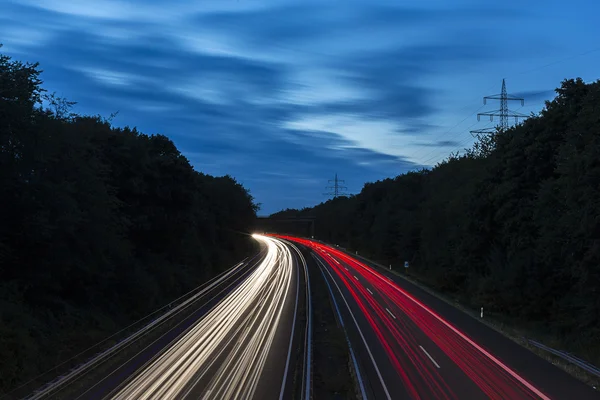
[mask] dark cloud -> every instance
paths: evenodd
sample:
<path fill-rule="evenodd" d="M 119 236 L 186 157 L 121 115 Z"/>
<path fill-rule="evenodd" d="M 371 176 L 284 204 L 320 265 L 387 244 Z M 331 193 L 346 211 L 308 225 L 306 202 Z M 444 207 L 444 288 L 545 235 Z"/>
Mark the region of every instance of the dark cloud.
<path fill-rule="evenodd" d="M 274 103 L 265 105 L 253 104 L 252 99 L 262 96 L 272 97 L 284 90 L 286 83 L 284 66 L 240 58 L 194 53 L 183 50 L 176 42 L 156 36 L 139 40 L 134 43 L 117 42 L 110 46 L 103 46 L 101 36 L 72 31 L 64 31 L 56 36 L 50 45 L 40 50 L 36 55 L 46 70 L 43 77 L 61 88 L 62 92 L 78 102 L 80 111 L 89 113 L 121 111 L 116 123 L 132 123 L 154 129 L 163 125 L 171 136 L 180 133 L 193 136 L 190 127 L 206 140 L 211 140 L 215 135 L 222 134 L 228 140 L 235 134 L 243 136 L 244 125 L 270 124 L 288 119 L 291 108 L 283 104 Z M 169 110 L 168 114 L 146 115 L 142 121 L 137 110 L 139 106 L 163 107 Z M 224 104 L 201 98 L 201 90 L 207 87 L 216 86 L 217 93 L 213 96 L 228 103 Z M 111 84 L 100 79 L 102 70 L 122 75 L 122 83 Z M 185 92 L 177 91 L 179 87 L 187 88 Z M 60 59 L 53 58 L 55 54 L 60 54 Z M 86 73 L 87 68 L 96 78 Z"/>
<path fill-rule="evenodd" d="M 454 43 L 447 38 L 432 44 L 404 47 L 386 51 L 366 51 L 348 58 L 347 63 L 336 63 L 336 68 L 343 71 L 341 78 L 349 84 L 369 94 L 367 98 L 342 101 L 321 104 L 311 107 L 306 107 L 303 111 L 310 114 L 325 114 L 338 113 L 351 114 L 364 119 L 391 120 L 409 128 L 398 132 L 413 132 L 432 125 L 422 121 L 439 111 L 434 98 L 438 94 L 436 90 L 419 84 L 435 73 L 442 71 L 449 74 L 467 68 L 474 63 L 495 58 L 494 53 L 482 46 L 465 42 Z"/>
<path fill-rule="evenodd" d="M 529 103 L 535 103 L 546 100 L 552 100 L 556 96 L 556 92 L 553 90 L 547 89 L 549 90 L 534 90 L 509 93 L 513 96 L 524 99 L 526 105 Z"/>
<path fill-rule="evenodd" d="M 394 163 L 399 167 L 406 169 L 410 169 L 417 166 L 403 158 L 380 153 L 368 149 L 355 147 L 354 143 L 336 133 L 316 130 L 315 131 L 295 130 L 283 130 L 283 138 L 294 146 L 294 154 L 317 155 L 325 159 L 338 158 L 344 158 L 350 160 L 355 163 L 369 163 L 372 165 L 382 165 Z"/>
<path fill-rule="evenodd" d="M 458 141 L 450 140 L 439 140 L 434 142 L 420 143 L 415 143 L 416 145 L 426 147 L 452 147 L 454 148 L 461 145 L 462 144 Z"/>
<path fill-rule="evenodd" d="M 269 141 L 251 154 L 236 154 L 236 164 L 227 167 L 227 171 L 235 176 L 240 176 L 242 183 L 246 178 L 246 182 L 252 189 L 253 195 L 259 199 L 277 199 L 279 200 L 266 203 L 261 211 L 262 214 L 269 214 L 283 207 L 295 207 L 300 208 L 328 199 L 324 194 L 328 179 L 333 179 L 334 173 L 339 173 L 341 179 L 345 180 L 350 193 L 359 193 L 365 181 L 371 181 L 397 175 L 408 170 L 421 167 L 400 157 L 390 156 L 360 148 L 336 149 L 337 147 L 351 144 L 346 139 L 334 133 L 315 131 L 283 130 L 285 141 Z M 252 166 L 249 172 L 248 165 Z M 194 162 L 194 157 L 190 158 Z"/>
<path fill-rule="evenodd" d="M 134 75 L 138 75 L 151 80 L 153 84 L 167 88 L 176 83 L 219 78 L 223 85 L 243 84 L 249 88 L 254 95 L 271 94 L 285 84 L 284 66 L 240 58 L 192 52 L 181 47 L 181 44 L 157 34 L 139 39 L 132 43 L 125 41 L 116 41 L 109 46 L 105 45 L 101 35 L 87 34 L 75 31 L 68 31 L 58 34 L 51 45 L 39 51 L 37 55 L 43 58 L 49 58 L 58 51 L 61 55 L 61 65 L 84 66 L 113 70 Z"/>
<path fill-rule="evenodd" d="M 340 35 L 346 35 L 352 32 L 370 32 L 385 31 L 392 28 L 399 33 L 409 28 L 425 24 L 448 25 L 472 24 L 474 18 L 486 21 L 510 18 L 514 21 L 516 17 L 528 15 L 526 11 L 508 9 L 504 7 L 486 6 L 472 7 L 436 8 L 436 9 L 377 2 L 345 1 L 342 10 L 336 2 L 307 1 L 300 3 L 291 3 L 276 5 L 266 9 L 261 8 L 244 12 L 218 12 L 199 15 L 195 20 L 202 26 L 243 37 L 264 45 L 281 46 L 310 43 L 322 38 Z"/>
<path fill-rule="evenodd" d="M 403 126 L 397 129 L 396 132 L 401 135 L 404 134 L 421 135 L 425 135 L 429 133 L 434 132 L 441 127 L 436 124 L 430 122 L 426 119 L 416 118 L 407 118 L 403 120 Z"/>
<path fill-rule="evenodd" d="M 432 92 L 430 89 L 415 86 L 396 84 L 391 84 L 387 86 L 378 86 L 376 82 L 363 85 L 374 93 L 368 99 L 351 100 L 321 104 L 311 107 L 304 108 L 304 111 L 310 114 L 349 114 L 357 116 L 363 119 L 380 120 L 400 119 L 408 117 L 423 117 L 434 113 L 435 109 L 430 101 Z"/>
<path fill-rule="evenodd" d="M 345 114 L 360 120 L 390 121 L 395 135 L 424 135 L 437 127 L 428 120 L 439 111 L 438 90 L 427 83 L 431 76 L 465 71 L 482 61 L 489 61 L 501 56 L 492 49 L 479 27 L 487 23 L 496 26 L 524 15 L 486 6 L 432 9 L 400 6 L 391 2 L 360 2 L 349 0 L 342 3 L 332 2 L 273 3 L 270 7 L 255 7 L 245 10 L 231 6 L 231 12 L 196 11 L 162 26 L 161 15 L 125 20 L 80 16 L 9 2 L 0 14 L 0 37 L 13 37 L 19 48 L 30 60 L 42 62 L 47 88 L 78 102 L 77 112 L 107 115 L 119 110 L 114 124 L 136 126 L 143 132 L 168 134 L 198 169 L 217 175 L 230 174 L 247 183 L 255 197 L 266 205 L 264 211 L 271 212 L 283 207 L 302 207 L 326 199 L 321 195 L 327 182 L 337 172 L 347 181 L 350 191 L 358 192 L 365 181 L 377 180 L 421 167 L 405 158 L 383 154 L 367 148 L 357 148 L 355 143 L 342 135 L 326 131 L 285 129 L 286 123 L 316 116 Z M 286 96 L 299 86 L 291 77 L 296 72 L 317 73 L 321 69 L 333 71 L 334 77 L 365 96 L 306 105 L 293 105 Z M 214 37 L 232 38 L 234 56 L 210 53 L 208 49 L 192 51 L 194 39 Z M 165 6 L 165 15 L 175 8 L 188 7 L 188 3 L 180 0 Z M 450 147 L 456 144 L 448 140 L 422 144 L 434 147 Z M 425 29 L 427 34 L 417 41 L 411 34 Z M 158 5 L 158 0 L 138 4 L 140 8 Z M 263 57 L 271 53 L 279 55 L 278 50 L 285 50 L 283 57 Z"/>

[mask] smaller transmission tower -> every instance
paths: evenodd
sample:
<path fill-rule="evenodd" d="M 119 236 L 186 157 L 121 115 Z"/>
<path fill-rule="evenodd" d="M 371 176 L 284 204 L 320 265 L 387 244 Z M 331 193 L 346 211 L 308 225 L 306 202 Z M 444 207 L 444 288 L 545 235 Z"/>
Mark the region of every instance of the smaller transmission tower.
<path fill-rule="evenodd" d="M 487 100 L 500 100 L 500 109 L 492 111 L 480 113 L 477 114 L 477 118 L 479 122 L 481 116 L 489 116 L 492 122 L 494 116 L 499 117 L 500 122 L 497 127 L 502 131 L 506 131 L 509 126 L 509 118 L 514 117 L 517 123 L 519 118 L 527 118 L 527 115 L 513 111 L 508 109 L 508 101 L 520 101 L 522 106 L 524 105 L 524 99 L 507 94 L 505 81 L 503 78 L 501 92 L 502 93 L 490 96 L 485 96 L 483 99 L 484 105 L 487 104 Z M 485 128 L 469 131 L 473 134 L 487 134 L 495 132 L 497 128 Z"/>
<path fill-rule="evenodd" d="M 347 193 L 342 193 L 348 188 L 345 186 L 340 185 L 346 182 L 343 180 L 338 179 L 338 176 L 336 172 L 334 179 L 327 182 L 331 185 L 326 187 L 326 189 L 331 191 L 323 194 L 329 196 L 333 196 L 333 198 L 336 198 L 340 196 L 345 196 L 346 194 Z"/>

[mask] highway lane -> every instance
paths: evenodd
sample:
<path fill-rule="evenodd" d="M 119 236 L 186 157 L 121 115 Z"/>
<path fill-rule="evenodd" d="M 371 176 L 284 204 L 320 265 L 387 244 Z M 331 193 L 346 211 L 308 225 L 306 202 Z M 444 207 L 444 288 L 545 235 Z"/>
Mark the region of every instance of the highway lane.
<path fill-rule="evenodd" d="M 460 399 L 465 398 L 474 399 L 485 398 L 473 383 L 454 368 L 445 368 L 444 373 L 437 368 L 438 362 L 443 364 L 443 360 L 430 358 L 426 354 L 427 349 L 431 349 L 431 344 L 427 337 L 411 326 L 402 315 L 392 308 L 379 303 L 378 290 L 368 286 L 362 287 L 359 276 L 341 261 L 339 265 L 345 272 L 338 276 L 326 262 L 326 258 L 320 257 L 325 274 L 337 289 L 340 296 L 357 322 L 357 329 L 361 330 L 373 359 L 363 361 L 365 376 L 369 377 L 372 396 L 369 398 L 408 399 Z M 452 383 L 450 387 L 445 378 Z"/>
<path fill-rule="evenodd" d="M 265 249 L 263 257 L 252 263 L 237 266 L 205 292 L 209 298 L 195 313 L 119 366 L 75 396 L 69 394 L 68 398 L 89 399 L 115 398 L 122 399 L 160 399 L 201 398 L 210 399 L 265 398 L 291 398 L 296 389 L 296 376 L 310 388 L 310 374 L 305 362 L 307 355 L 301 356 L 302 363 L 295 362 L 297 350 L 308 353 L 311 347 L 306 332 L 307 315 L 299 312 L 299 303 L 309 301 L 309 296 L 304 292 L 308 286 L 307 277 L 297 251 L 292 246 L 276 239 L 255 235 L 255 239 L 262 243 Z M 32 398 L 60 398 L 58 390 L 45 390 L 35 394 Z M 68 387 L 71 382 L 63 382 L 62 387 Z"/>
<path fill-rule="evenodd" d="M 394 284 L 398 291 L 412 297 L 451 326 L 455 327 L 463 335 L 515 372 L 540 391 L 553 399 L 600 399 L 600 392 L 581 382 L 557 367 L 524 348 L 476 319 L 434 296 L 406 280 L 394 274 L 386 268 L 359 257 L 363 268 L 376 272 Z M 346 252 L 341 252 L 353 258 L 354 257 Z"/>
<path fill-rule="evenodd" d="M 342 259 L 332 258 L 334 265 L 338 259 L 341 266 L 332 268 L 336 273 L 335 278 L 342 281 L 347 291 L 367 317 L 395 370 L 398 376 L 397 380 L 405 391 L 406 398 L 469 399 L 502 398 L 545 398 L 533 395 L 516 382 L 509 379 L 493 365 L 486 365 L 486 358 L 481 358 L 466 345 L 458 340 L 433 319 L 429 319 L 417 306 L 413 307 L 403 299 L 396 296 L 386 286 L 370 280 Z"/>
<path fill-rule="evenodd" d="M 100 398 L 104 392 L 134 372 L 138 367 L 165 347 L 177 336 L 205 314 L 208 310 L 248 276 L 259 264 L 266 255 L 267 249 L 263 248 L 259 254 L 241 262 L 163 308 L 168 310 L 149 322 L 146 317 L 141 321 L 144 325 L 139 330 L 81 364 L 30 394 L 18 391 L 10 394 L 9 398 L 26 398 L 31 400 L 53 398 Z M 141 341 L 145 346 L 142 350 L 136 349 L 136 354 L 124 362 L 121 360 L 123 352 L 129 354 Z M 164 330 L 164 325 L 170 325 L 166 332 L 146 346 L 147 336 L 156 336 L 154 332 Z M 114 359 L 119 359 L 116 365 Z"/>
<path fill-rule="evenodd" d="M 314 251 L 331 283 L 337 290 L 337 295 L 346 306 L 347 312 L 356 323 L 354 336 L 369 394 L 373 398 L 403 398 L 476 399 L 481 398 L 522 399 L 571 398 L 555 391 L 543 391 L 502 360 L 501 355 L 494 355 L 491 350 L 479 344 L 418 299 L 398 286 L 391 278 L 338 250 L 318 243 L 299 240 Z M 597 398 L 595 393 L 591 390 L 578 392 L 589 396 L 577 398 Z M 572 378 L 567 375 L 563 381 L 578 387 L 571 382 Z"/>
<path fill-rule="evenodd" d="M 373 337 L 369 329 L 362 329 L 361 327 L 367 326 L 368 322 L 365 315 L 353 309 L 349 304 L 347 299 L 343 296 L 340 286 L 331 276 L 321 258 L 312 253 L 311 255 L 328 288 L 336 314 L 342 328 L 345 332 L 348 341 L 351 361 L 362 398 L 367 399 L 404 398 L 406 392 L 402 389 L 398 392 L 396 385 L 390 389 L 386 383 L 394 380 L 395 376 L 392 363 L 388 360 L 384 350 Z"/>

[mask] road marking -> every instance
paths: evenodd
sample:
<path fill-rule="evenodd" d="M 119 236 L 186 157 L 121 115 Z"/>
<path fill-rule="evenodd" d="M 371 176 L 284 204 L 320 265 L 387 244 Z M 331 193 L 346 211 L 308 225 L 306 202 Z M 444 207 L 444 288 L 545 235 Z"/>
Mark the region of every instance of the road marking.
<path fill-rule="evenodd" d="M 353 276 L 358 282 L 358 279 L 356 275 L 353 275 Z"/>
<path fill-rule="evenodd" d="M 38 399 L 66 384 L 73 377 L 104 358 L 111 353 L 118 350 L 123 346 L 125 346 L 133 340 L 164 321 L 183 309 L 187 307 L 196 299 L 201 298 L 212 289 L 219 286 L 225 279 L 234 274 L 236 265 L 218 275 L 199 287 L 185 294 L 174 301 L 180 300 L 187 295 L 202 287 L 198 292 L 157 318 L 153 320 L 136 332 L 115 344 L 114 346 L 96 355 L 90 360 L 72 370 L 67 374 L 60 377 L 56 382 L 37 392 L 32 395 L 31 399 Z M 97 382 L 83 393 L 86 394 L 108 378 L 108 376 Z M 237 282 L 233 282 L 228 285 L 212 298 L 214 298 Z M 262 254 L 262 250 L 256 255 L 249 260 L 251 261 Z M 163 309 L 164 307 L 146 316 L 142 320 Z M 145 347 L 142 351 L 151 346 Z M 247 257 L 243 262 L 248 259 Z"/>
<path fill-rule="evenodd" d="M 387 308 L 386 307 L 386 311 L 395 319 L 396 319 L 395 315 Z"/>
<path fill-rule="evenodd" d="M 498 359 L 471 339 L 461 332 L 455 327 L 441 317 L 435 312 L 415 299 L 414 297 L 407 292 L 394 285 L 389 285 L 394 289 L 408 298 L 427 312 L 458 335 L 505 371 L 537 395 L 544 400 L 550 400 L 550 398 Z M 380 279 L 382 278 L 372 271 L 366 270 Z"/>
<path fill-rule="evenodd" d="M 297 285 L 296 286 L 296 296 L 294 308 L 294 313 L 290 338 L 287 357 L 282 384 L 281 386 L 279 400 L 283 399 L 285 389 L 288 372 L 289 367 L 291 358 L 292 350 L 293 338 L 295 330 L 295 325 L 297 317 L 298 306 L 299 300 L 299 276 L 296 281 Z"/>
<path fill-rule="evenodd" d="M 350 270 L 346 267 L 343 267 L 348 271 Z"/>
<path fill-rule="evenodd" d="M 290 243 L 301 259 L 305 275 L 306 289 L 307 315 L 308 315 L 306 327 L 305 357 L 304 362 L 305 373 L 303 378 L 305 383 L 304 390 L 304 398 L 309 399 L 310 397 L 311 380 L 312 350 L 312 307 L 310 283 L 309 275 L 306 260 L 302 253 L 294 243 Z M 314 259 L 314 254 L 311 254 Z"/>
<path fill-rule="evenodd" d="M 325 276 L 323 268 L 325 268 L 323 264 L 313 255 L 313 258 L 320 264 L 321 268 L 319 268 L 326 283 L 332 300 L 334 304 L 338 317 L 343 329 L 349 349 L 352 360 L 357 377 L 361 393 L 361 398 L 366 399 L 367 397 L 359 367 L 347 332 L 345 327 L 344 322 L 330 284 Z M 351 311 L 348 307 L 348 309 L 353 319 L 356 324 L 356 321 L 353 316 Z M 365 345 L 370 355 L 371 353 L 365 341 Z M 358 325 L 356 325 L 361 335 L 362 337 L 362 333 L 358 327 Z M 374 364 L 376 369 L 379 375 L 379 371 L 376 365 Z M 387 394 L 387 389 L 383 386 Z M 343 297 L 341 298 L 346 301 Z M 339 291 L 339 285 L 338 288 Z M 340 293 L 341 296 L 341 290 Z M 389 393 L 388 396 L 389 399 Z"/>
<path fill-rule="evenodd" d="M 375 360 L 367 341 L 349 305 L 348 302 L 343 294 L 341 289 L 337 282 L 334 280 L 333 276 L 329 270 L 318 260 L 322 267 L 321 271 L 324 277 L 326 275 L 323 271 L 327 272 L 331 280 L 335 285 L 348 310 L 366 348 L 372 363 L 375 369 L 380 382 L 388 400 L 392 399 L 386 386 L 380 371 Z M 362 380 L 358 380 L 361 382 L 361 391 L 362 389 Z M 366 397 L 363 393 L 363 398 L 367 398 Z M 327 283 L 329 287 L 329 285 L 326 278 Z"/>
<path fill-rule="evenodd" d="M 438 369 L 440 368 L 439 364 L 435 361 L 429 353 L 420 345 L 419 346 L 421 349 L 428 357 L 434 364 Z"/>
<path fill-rule="evenodd" d="M 373 293 L 368 287 L 367 290 L 372 296 L 373 294 Z"/>

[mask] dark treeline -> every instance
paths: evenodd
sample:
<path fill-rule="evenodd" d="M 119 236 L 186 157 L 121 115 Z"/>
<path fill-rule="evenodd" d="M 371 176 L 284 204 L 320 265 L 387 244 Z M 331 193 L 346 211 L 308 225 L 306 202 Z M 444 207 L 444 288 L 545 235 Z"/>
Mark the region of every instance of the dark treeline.
<path fill-rule="evenodd" d="M 278 216 L 316 216 L 316 234 L 318 238 L 345 246 L 382 262 L 400 266 L 405 259 L 411 262 L 411 272 L 430 285 L 465 301 L 475 307 L 483 306 L 497 314 L 526 325 L 543 335 L 547 335 L 595 360 L 600 362 L 600 83 L 587 84 L 578 79 L 564 81 L 553 101 L 547 102 L 543 111 L 508 131 L 479 139 L 464 155 L 452 155 L 433 169 L 407 173 L 394 178 L 366 184 L 360 194 L 349 198 L 337 198 L 304 210 L 284 210 Z"/>
<path fill-rule="evenodd" d="M 114 128 L 104 118 L 74 115 L 69 111 L 72 104 L 42 90 L 38 64 L 23 64 L 0 54 L 0 361 L 0 393 L 51 367 L 205 281 L 249 253 L 251 242 L 245 234 L 253 224 L 257 209 L 249 192 L 229 176 L 216 178 L 195 171 L 171 140 L 161 135 L 148 136 L 128 128 Z"/>

